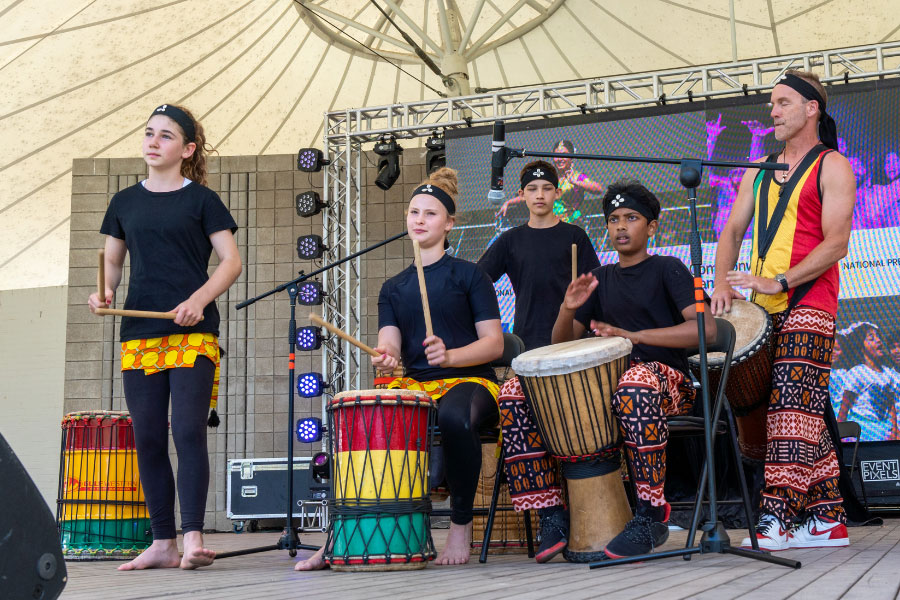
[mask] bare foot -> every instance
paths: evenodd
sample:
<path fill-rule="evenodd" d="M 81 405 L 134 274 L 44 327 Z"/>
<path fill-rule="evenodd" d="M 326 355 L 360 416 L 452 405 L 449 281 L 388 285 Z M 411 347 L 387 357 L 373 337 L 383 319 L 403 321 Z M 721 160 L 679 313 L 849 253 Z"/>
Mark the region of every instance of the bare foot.
<path fill-rule="evenodd" d="M 208 566 L 212 564 L 216 555 L 215 551 L 207 549 L 203 546 L 203 541 L 202 532 L 196 531 L 191 531 L 184 534 L 184 552 L 180 562 L 180 568 L 188 570 L 195 569 L 199 567 Z"/>
<path fill-rule="evenodd" d="M 162 540 L 154 540 L 149 548 L 143 551 L 138 557 L 127 563 L 121 565 L 116 569 L 120 571 L 138 570 L 156 568 L 173 568 L 178 567 L 181 563 L 181 558 L 178 551 L 175 539 L 164 539 Z"/>
<path fill-rule="evenodd" d="M 460 525 L 451 523 L 445 547 L 440 553 L 436 559 L 434 564 L 441 565 L 459 565 L 468 563 L 470 555 L 470 551 L 472 538 L 472 523 L 471 521 L 466 525 Z"/>
<path fill-rule="evenodd" d="M 327 566 L 324 560 L 324 546 L 316 551 L 313 555 L 303 560 L 298 561 L 295 565 L 294 570 L 299 571 L 307 571 L 324 569 Z"/>

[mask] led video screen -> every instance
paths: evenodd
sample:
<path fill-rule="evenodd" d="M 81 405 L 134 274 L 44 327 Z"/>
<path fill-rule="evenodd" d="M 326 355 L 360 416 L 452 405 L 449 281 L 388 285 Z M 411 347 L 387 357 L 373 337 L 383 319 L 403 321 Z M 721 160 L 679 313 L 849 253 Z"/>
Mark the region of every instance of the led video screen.
<path fill-rule="evenodd" d="M 857 200 L 848 255 L 840 262 L 840 294 L 831 393 L 836 415 L 849 404 L 848 419 L 861 423 L 864 442 L 900 438 L 900 243 L 900 81 L 883 82 L 829 86 L 828 110 L 837 122 L 842 153 L 849 159 L 857 180 Z M 554 153 L 563 195 L 553 210 L 563 219 L 587 230 L 602 265 L 618 261 L 608 241 L 600 200 L 605 186 L 625 176 L 639 179 L 659 197 L 663 209 L 657 233 L 650 241 L 651 252 L 675 256 L 689 265 L 689 206 L 686 190 L 679 184 L 679 166 L 565 159 L 566 153 L 576 153 L 744 161 L 779 152 L 781 146 L 772 133 L 767 93 L 734 99 L 688 103 L 672 106 L 507 124 L 507 147 Z M 528 159 L 514 158 L 505 169 L 505 200 L 496 204 L 489 201 L 491 138 L 489 126 L 447 132 L 447 165 L 459 171 L 460 195 L 457 225 L 451 233 L 452 253 L 474 263 L 502 232 L 527 222 L 528 209 L 517 195 L 519 172 Z M 708 291 L 712 290 L 716 241 L 736 195 L 742 172 L 738 169 L 706 168 L 698 195 L 698 218 L 703 250 L 703 279 Z M 515 296 L 506 276 L 496 283 L 504 330 L 512 331 Z M 750 269 L 751 243 L 749 228 L 738 261 L 738 269 Z"/>

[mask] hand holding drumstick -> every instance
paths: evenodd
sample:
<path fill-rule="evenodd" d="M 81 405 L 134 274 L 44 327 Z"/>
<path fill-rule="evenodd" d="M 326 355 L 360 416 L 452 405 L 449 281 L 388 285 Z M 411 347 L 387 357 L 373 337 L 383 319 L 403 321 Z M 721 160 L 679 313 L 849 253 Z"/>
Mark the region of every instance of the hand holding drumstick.
<path fill-rule="evenodd" d="M 426 347 L 426 355 L 429 365 L 434 366 L 440 366 L 448 361 L 448 352 L 443 340 L 439 337 L 434 335 L 432 324 L 429 304 L 420 247 L 417 240 L 413 240 L 414 255 L 417 272 L 426 330 L 426 336 L 422 344 Z"/>

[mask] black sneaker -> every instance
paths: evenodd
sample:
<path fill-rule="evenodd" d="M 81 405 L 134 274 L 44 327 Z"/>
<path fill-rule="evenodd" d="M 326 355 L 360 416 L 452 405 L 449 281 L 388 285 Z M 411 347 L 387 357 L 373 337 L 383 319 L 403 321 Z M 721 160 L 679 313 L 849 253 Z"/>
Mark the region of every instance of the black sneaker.
<path fill-rule="evenodd" d="M 605 555 L 611 559 L 638 555 L 648 553 L 665 543 L 669 535 L 669 531 L 667 523 L 671 509 L 670 505 L 666 503 L 664 519 L 662 522 L 655 520 L 651 517 L 639 514 L 626 524 L 624 530 L 609 542 L 604 550 Z"/>
<path fill-rule="evenodd" d="M 567 545 L 568 531 L 568 513 L 561 508 L 541 517 L 540 524 L 540 529 L 541 543 L 536 553 L 535 558 L 536 562 L 541 563 L 546 563 L 565 549 Z"/>

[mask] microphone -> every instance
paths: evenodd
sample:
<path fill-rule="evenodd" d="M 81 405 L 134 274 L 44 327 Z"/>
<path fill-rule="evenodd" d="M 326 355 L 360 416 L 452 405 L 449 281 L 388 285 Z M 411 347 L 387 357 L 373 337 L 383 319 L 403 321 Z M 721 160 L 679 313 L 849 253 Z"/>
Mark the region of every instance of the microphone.
<path fill-rule="evenodd" d="M 502 121 L 495 121 L 493 127 L 492 153 L 491 166 L 491 178 L 490 191 L 488 195 L 488 200 L 493 204 L 498 205 L 504 202 L 503 184 L 504 170 L 507 160 L 507 151 L 505 147 L 505 123 Z"/>

